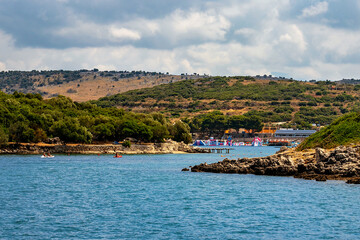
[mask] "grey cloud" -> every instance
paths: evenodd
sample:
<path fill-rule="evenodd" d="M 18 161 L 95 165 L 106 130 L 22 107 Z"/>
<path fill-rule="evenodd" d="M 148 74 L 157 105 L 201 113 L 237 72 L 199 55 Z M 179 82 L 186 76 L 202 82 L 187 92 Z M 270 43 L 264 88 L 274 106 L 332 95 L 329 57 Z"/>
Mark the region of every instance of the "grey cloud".
<path fill-rule="evenodd" d="M 66 36 L 60 37 L 53 33 L 60 29 L 73 26 L 75 19 L 81 19 L 85 22 L 91 22 L 101 25 L 110 24 L 116 22 L 127 22 L 137 18 L 153 19 L 157 18 L 161 18 L 177 9 L 186 9 L 195 5 L 190 0 L 178 1 L 155 0 L 155 1 L 134 0 L 130 1 L 124 0 L 105 0 L 101 1 L 95 0 L 84 1 L 26 0 L 22 1 L 18 0 L 2 0 L 0 7 L 0 29 L 14 36 L 16 45 L 22 47 L 36 47 L 57 48 L 97 46 L 112 44 L 103 40 L 98 42 L 96 39 L 82 38 L 74 38 L 71 36 Z"/>
<path fill-rule="evenodd" d="M 359 64 L 360 49 L 359 10 L 359 3 L 352 1 L 327 0 L 327 7 L 303 16 L 304 10 L 324 1 L 306 0 L 302 1 L 286 0 L 222 0 L 204 1 L 132 0 L 91 0 L 87 1 L 73 0 L 2 0 L 0 9 L 0 70 L 7 69 L 31 70 L 36 69 L 69 69 L 92 68 L 126 70 L 168 71 L 174 73 L 191 72 L 206 73 L 216 75 L 247 75 L 279 73 L 296 78 L 304 79 L 309 78 L 336 79 L 339 75 L 356 77 Z"/>
<path fill-rule="evenodd" d="M 184 0 L 180 1 L 158 0 L 149 1 L 145 0 L 91 0 L 85 1 L 77 0 L 73 1 L 63 0 L 3 0 L 0 6 L 0 29 L 13 36 L 17 47 L 38 47 L 64 49 L 64 48 L 79 47 L 119 46 L 131 44 L 137 47 L 160 49 L 169 49 L 182 46 L 205 43 L 209 41 L 224 42 L 238 41 L 244 44 L 252 44 L 254 39 L 249 39 L 249 35 L 239 34 L 239 29 L 254 29 L 261 33 L 263 26 L 273 19 L 278 19 L 290 22 L 297 22 L 303 11 L 325 1 L 316 1 L 312 0 L 298 1 L 283 0 L 271 1 L 246 0 L 240 1 L 227 0 L 199 1 Z M 219 21 L 223 19 L 230 22 L 229 27 L 225 29 L 224 37 L 212 38 L 204 38 L 204 32 L 197 33 L 201 30 L 176 33 L 176 28 L 167 23 L 179 11 L 185 16 L 192 12 L 196 12 L 213 16 Z M 328 3 L 328 11 L 322 16 L 308 16 L 312 19 L 302 19 L 301 22 L 308 22 L 318 21 L 333 27 L 356 28 L 360 27 L 359 20 L 358 7 L 354 1 L 347 1 L 333 0 Z M 141 38 L 136 40 L 124 38 L 120 41 L 114 41 L 105 29 L 109 25 L 115 25 L 119 28 L 124 28 L 134 32 L 138 32 Z M 147 22 L 158 23 L 160 30 L 151 35 L 146 27 Z M 145 23 L 145 27 L 140 25 Z"/>

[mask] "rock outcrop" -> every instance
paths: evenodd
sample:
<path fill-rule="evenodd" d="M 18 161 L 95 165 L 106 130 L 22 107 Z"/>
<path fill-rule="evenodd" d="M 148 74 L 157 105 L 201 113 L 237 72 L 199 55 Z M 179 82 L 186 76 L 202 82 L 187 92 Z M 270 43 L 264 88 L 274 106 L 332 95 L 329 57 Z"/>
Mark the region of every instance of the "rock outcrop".
<path fill-rule="evenodd" d="M 275 154 L 267 157 L 253 158 L 244 158 L 235 160 L 225 159 L 217 163 L 210 164 L 204 163 L 191 168 L 192 172 L 234 173 L 243 174 L 271 175 L 276 176 L 293 176 L 299 178 L 310 179 L 314 179 L 318 181 L 335 180 L 347 180 L 347 183 L 360 183 L 360 146 L 352 147 L 346 147 L 342 146 L 330 151 L 319 148 L 312 150 L 298 152 L 294 149 L 282 149 Z"/>

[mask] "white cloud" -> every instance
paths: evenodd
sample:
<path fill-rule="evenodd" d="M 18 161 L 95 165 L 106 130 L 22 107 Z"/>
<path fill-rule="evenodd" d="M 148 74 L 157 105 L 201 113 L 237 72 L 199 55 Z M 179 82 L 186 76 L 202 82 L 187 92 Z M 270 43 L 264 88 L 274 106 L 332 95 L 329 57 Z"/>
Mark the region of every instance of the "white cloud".
<path fill-rule="evenodd" d="M 345 29 L 335 29 L 321 25 L 317 24 L 305 24 L 303 27 L 307 32 L 308 37 L 313 44 L 312 49 L 314 52 L 314 58 L 320 61 L 336 63 L 340 64 L 344 62 L 349 58 L 355 58 L 351 61 L 354 63 L 360 64 L 360 59 L 356 56 L 360 56 L 360 31 L 356 31 Z"/>
<path fill-rule="evenodd" d="M 200 12 L 192 11 L 188 12 L 179 10 L 177 10 L 166 19 L 164 23 L 168 22 L 174 33 L 178 36 L 185 35 L 189 38 L 193 38 L 191 35 L 198 37 L 203 37 L 209 40 L 224 40 L 225 35 L 231 25 L 229 21 L 223 16 L 208 12 Z"/>
<path fill-rule="evenodd" d="M 139 19 L 137 21 L 143 24 L 135 24 L 142 33 L 148 37 L 150 41 L 156 42 L 158 47 L 173 48 L 179 45 L 186 45 L 197 44 L 201 42 L 214 41 L 221 41 L 225 40 L 225 37 L 231 26 L 231 22 L 222 15 L 218 14 L 213 11 L 197 11 L 193 9 L 188 11 L 180 10 L 176 10 L 163 18 L 151 20 Z"/>
<path fill-rule="evenodd" d="M 242 29 L 238 29 L 234 32 L 236 35 L 251 36 L 257 33 L 255 29 L 249 28 L 240 28 Z"/>
<path fill-rule="evenodd" d="M 89 22 L 78 18 L 76 18 L 73 25 L 64 27 L 58 30 L 53 31 L 55 35 L 70 39 L 80 40 L 84 42 L 93 41 L 99 41 L 120 43 L 127 40 L 136 41 L 141 39 L 141 35 L 138 31 L 123 27 L 119 23 L 115 23 L 110 25 L 106 24 L 98 24 L 93 22 Z"/>
<path fill-rule="evenodd" d="M 140 40 L 141 38 L 140 33 L 139 33 L 136 31 L 131 30 L 124 28 L 118 28 L 114 26 L 111 26 L 109 30 L 110 33 L 114 38 L 122 40 L 123 39 Z"/>
<path fill-rule="evenodd" d="M 284 65 L 288 61 L 302 62 L 305 52 L 307 48 L 307 43 L 302 32 L 297 25 L 292 24 L 290 25 L 286 24 L 282 24 L 282 29 L 277 33 L 280 35 L 276 41 L 275 39 L 273 47 L 278 53 L 277 57 L 279 57 L 278 61 L 282 61 Z"/>
<path fill-rule="evenodd" d="M 328 10 L 328 2 L 324 1 L 325 2 L 320 2 L 315 5 L 313 5 L 307 8 L 303 9 L 301 17 L 311 17 L 319 15 L 327 12 Z"/>

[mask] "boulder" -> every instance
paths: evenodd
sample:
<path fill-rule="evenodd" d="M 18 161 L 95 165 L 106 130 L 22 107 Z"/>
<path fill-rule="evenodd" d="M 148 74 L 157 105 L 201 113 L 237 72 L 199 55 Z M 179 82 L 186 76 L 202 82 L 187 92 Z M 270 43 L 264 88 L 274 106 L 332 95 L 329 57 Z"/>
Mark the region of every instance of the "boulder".
<path fill-rule="evenodd" d="M 288 147 L 284 146 L 282 146 L 279 151 L 275 152 L 277 153 L 281 153 L 286 151 L 287 149 L 288 151 Z"/>
<path fill-rule="evenodd" d="M 324 149 L 320 148 L 316 148 L 315 151 L 315 160 L 318 162 L 323 162 L 327 161 L 328 157 L 329 159 L 330 154 L 325 151 Z"/>
<path fill-rule="evenodd" d="M 320 175 L 316 177 L 315 180 L 318 181 L 326 181 L 327 179 L 325 175 Z"/>
<path fill-rule="evenodd" d="M 354 179 L 350 179 L 346 181 L 346 183 L 351 184 L 360 184 L 360 178 L 356 178 Z"/>

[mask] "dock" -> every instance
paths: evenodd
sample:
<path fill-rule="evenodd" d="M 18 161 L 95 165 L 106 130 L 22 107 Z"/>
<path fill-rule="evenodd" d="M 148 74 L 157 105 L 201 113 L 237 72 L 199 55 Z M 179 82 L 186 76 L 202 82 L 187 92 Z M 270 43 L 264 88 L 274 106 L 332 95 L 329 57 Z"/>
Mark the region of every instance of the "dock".
<path fill-rule="evenodd" d="M 226 154 L 229 154 L 230 152 L 230 150 L 234 150 L 234 148 L 200 148 L 202 149 L 206 152 L 211 153 L 217 153 L 221 154 L 220 153 L 222 154 L 224 150 Z"/>

